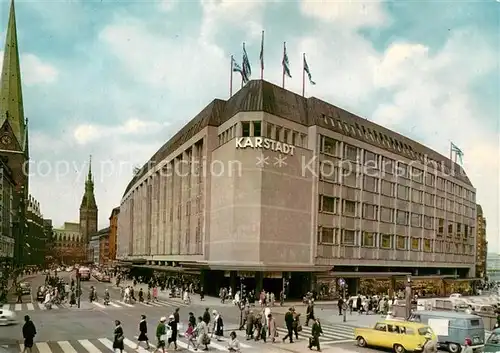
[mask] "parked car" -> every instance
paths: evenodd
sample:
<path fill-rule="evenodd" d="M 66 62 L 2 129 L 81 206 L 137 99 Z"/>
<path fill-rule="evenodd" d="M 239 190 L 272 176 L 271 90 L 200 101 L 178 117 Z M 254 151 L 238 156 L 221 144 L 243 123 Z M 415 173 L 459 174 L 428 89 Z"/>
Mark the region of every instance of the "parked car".
<path fill-rule="evenodd" d="M 4 326 L 16 324 L 18 323 L 16 319 L 16 316 L 14 312 L 9 310 L 1 309 L 0 307 L 0 326 Z"/>
<path fill-rule="evenodd" d="M 358 346 L 362 347 L 371 346 L 389 349 L 393 349 L 395 353 L 404 353 L 408 351 L 417 352 L 422 351 L 426 340 L 426 336 L 429 332 L 435 340 L 437 338 L 430 327 L 426 325 L 414 322 L 393 320 L 385 320 L 377 322 L 373 328 L 355 328 L 354 335 L 357 342 Z"/>
<path fill-rule="evenodd" d="M 495 353 L 500 352 L 500 329 L 496 328 L 498 329 L 494 329 L 486 341 L 484 348 L 484 352 L 487 353 Z"/>

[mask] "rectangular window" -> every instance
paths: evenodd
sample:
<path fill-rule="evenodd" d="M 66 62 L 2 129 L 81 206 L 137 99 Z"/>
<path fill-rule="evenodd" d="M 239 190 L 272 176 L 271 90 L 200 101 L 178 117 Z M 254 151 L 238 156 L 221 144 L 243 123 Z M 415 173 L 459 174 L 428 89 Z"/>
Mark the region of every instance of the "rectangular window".
<path fill-rule="evenodd" d="M 320 211 L 323 212 L 333 213 L 337 214 L 338 204 L 338 200 L 337 198 L 321 195 L 320 198 Z"/>
<path fill-rule="evenodd" d="M 376 239 L 376 233 L 368 232 L 363 232 L 362 242 L 362 246 L 367 247 L 375 247 Z"/>
<path fill-rule="evenodd" d="M 450 212 L 453 212 L 454 210 L 454 202 L 451 200 L 447 199 L 446 202 L 446 208 L 447 206 L 446 210 Z"/>
<path fill-rule="evenodd" d="M 444 219 L 440 218 L 438 220 L 438 234 L 442 235 L 444 232 Z"/>
<path fill-rule="evenodd" d="M 464 237 L 466 238 L 468 237 L 469 229 L 468 225 L 465 225 L 464 223 Z"/>
<path fill-rule="evenodd" d="M 413 189 L 412 190 L 412 202 L 416 203 L 421 204 L 423 200 L 423 192 L 419 190 Z"/>
<path fill-rule="evenodd" d="M 423 182 L 423 171 L 417 168 L 413 167 L 412 168 L 412 179 L 414 182 L 421 183 Z"/>
<path fill-rule="evenodd" d="M 453 225 L 454 224 L 450 223 L 448 225 L 448 236 L 452 236 L 453 232 Z"/>
<path fill-rule="evenodd" d="M 378 168 L 378 155 L 370 151 L 364 150 L 364 163 L 367 167 L 372 168 Z"/>
<path fill-rule="evenodd" d="M 339 181 L 338 178 L 338 168 L 333 166 L 333 165 L 334 164 L 323 161 L 320 166 L 320 180 L 336 183 Z"/>
<path fill-rule="evenodd" d="M 266 127 L 267 133 L 266 131 L 266 136 L 271 139 L 274 139 L 273 132 L 272 134 L 273 128 L 273 124 L 268 122 L 266 123 Z"/>
<path fill-rule="evenodd" d="M 407 250 L 407 237 L 398 235 L 396 238 L 396 249 L 403 250 Z"/>
<path fill-rule="evenodd" d="M 456 234 L 457 236 L 461 236 L 461 228 L 462 224 L 460 223 L 456 223 Z"/>
<path fill-rule="evenodd" d="M 415 251 L 419 251 L 420 249 L 420 238 L 412 238 L 411 241 L 411 250 Z"/>
<path fill-rule="evenodd" d="M 406 186 L 402 185 L 398 185 L 397 191 L 398 189 L 397 196 L 398 198 L 402 200 L 409 200 L 409 188 Z"/>
<path fill-rule="evenodd" d="M 356 188 L 358 187 L 357 182 L 357 175 L 355 171 L 351 171 L 344 169 L 343 172 L 343 182 L 342 180 L 343 185 L 344 185 L 351 187 Z"/>
<path fill-rule="evenodd" d="M 443 197 L 437 196 L 436 201 L 436 208 L 443 210 L 444 210 L 444 201 L 445 199 Z"/>
<path fill-rule="evenodd" d="M 424 228 L 429 229 L 434 229 L 434 218 L 430 216 L 424 216 Z"/>
<path fill-rule="evenodd" d="M 434 175 L 430 173 L 426 173 L 425 180 L 426 185 L 429 186 L 434 187 L 435 183 L 435 177 Z"/>
<path fill-rule="evenodd" d="M 289 136 L 289 132 L 291 132 L 287 129 L 284 129 L 283 132 L 283 142 L 288 143 L 289 141 L 288 142 Z"/>
<path fill-rule="evenodd" d="M 398 210 L 397 213 L 396 219 L 396 223 L 399 225 L 408 225 L 409 221 L 409 213 L 405 211 Z"/>
<path fill-rule="evenodd" d="M 389 223 L 393 223 L 394 221 L 394 209 L 385 207 L 381 207 L 380 212 L 380 220 L 383 222 Z"/>
<path fill-rule="evenodd" d="M 363 189 L 370 192 L 377 193 L 378 191 L 378 179 L 367 175 L 364 175 L 364 182 Z"/>
<path fill-rule="evenodd" d="M 394 174 L 394 171 L 395 161 L 386 157 L 382 157 L 382 169 L 385 173 L 390 174 Z"/>
<path fill-rule="evenodd" d="M 241 123 L 242 129 L 242 137 L 249 137 L 250 135 L 250 123 L 248 122 L 243 122 Z"/>
<path fill-rule="evenodd" d="M 401 162 L 398 162 L 397 171 L 398 178 L 399 177 L 406 178 L 408 178 L 408 173 L 409 175 L 408 169 L 408 165 L 405 164 Z"/>
<path fill-rule="evenodd" d="M 262 136 L 261 126 L 261 122 L 259 121 L 253 121 L 253 126 L 254 130 L 253 132 L 253 136 L 259 137 Z"/>
<path fill-rule="evenodd" d="M 282 129 L 281 127 L 276 125 L 275 128 L 275 140 L 280 141 L 282 141 Z"/>
<path fill-rule="evenodd" d="M 381 235 L 380 244 L 380 248 L 387 249 L 392 249 L 393 247 L 392 241 L 393 237 L 392 235 L 388 234 L 383 234 Z"/>
<path fill-rule="evenodd" d="M 343 215 L 354 217 L 356 216 L 356 202 L 345 200 L 344 199 Z"/>
<path fill-rule="evenodd" d="M 443 178 L 439 177 L 437 179 L 437 189 L 442 190 L 440 191 L 444 191 L 445 189 L 445 180 Z"/>
<path fill-rule="evenodd" d="M 386 196 L 393 197 L 394 197 L 394 188 L 395 184 L 386 180 L 382 180 L 381 183 L 381 194 Z"/>
<path fill-rule="evenodd" d="M 422 215 L 414 213 L 412 213 L 411 216 L 411 226 L 414 227 L 421 227 L 422 225 Z"/>
<path fill-rule="evenodd" d="M 355 162 L 359 161 L 358 160 L 358 151 L 357 147 L 352 146 L 347 144 L 344 144 L 344 160 L 349 160 Z"/>
<path fill-rule="evenodd" d="M 429 206 L 434 206 L 435 196 L 436 195 L 431 194 L 426 192 L 425 195 L 425 204 Z"/>
<path fill-rule="evenodd" d="M 321 135 L 322 139 L 321 150 L 321 152 L 326 154 L 335 156 L 337 155 L 337 151 L 338 141 L 335 140 L 326 136 Z"/>
<path fill-rule="evenodd" d="M 424 251 L 427 252 L 432 252 L 431 240 L 429 239 L 424 239 Z"/>
<path fill-rule="evenodd" d="M 345 230 L 344 228 L 343 233 L 342 240 L 342 244 L 347 245 L 355 245 L 355 231 L 353 230 Z"/>
<path fill-rule="evenodd" d="M 378 206 L 367 204 L 363 204 L 363 218 L 373 220 L 377 220 L 378 212 Z"/>
<path fill-rule="evenodd" d="M 319 240 L 321 244 L 335 244 L 335 241 L 336 229 L 332 228 L 328 228 L 322 227 L 320 229 L 320 235 Z"/>

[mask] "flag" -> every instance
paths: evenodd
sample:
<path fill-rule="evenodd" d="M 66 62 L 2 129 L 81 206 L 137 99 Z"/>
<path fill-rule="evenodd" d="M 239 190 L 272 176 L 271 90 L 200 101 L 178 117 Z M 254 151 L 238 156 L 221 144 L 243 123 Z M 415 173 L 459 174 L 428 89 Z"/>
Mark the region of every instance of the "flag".
<path fill-rule="evenodd" d="M 286 42 L 284 45 L 284 50 L 282 63 L 283 69 L 284 74 L 285 74 L 290 78 L 292 78 L 290 71 L 290 66 L 288 56 L 286 50 Z"/>
<path fill-rule="evenodd" d="M 312 76 L 309 69 L 305 56 L 304 54 L 303 63 L 303 69 L 308 76 L 308 77 L 310 84 L 315 85 L 316 83 L 312 80 Z"/>
<path fill-rule="evenodd" d="M 243 78 L 245 83 L 248 82 L 251 76 L 251 68 L 248 56 L 246 51 L 245 44 L 244 42 L 243 44 L 243 55 L 242 66 Z"/>
<path fill-rule="evenodd" d="M 235 72 L 239 73 L 241 76 L 244 84 L 248 82 L 248 79 L 241 65 L 237 63 L 235 59 L 233 57 L 232 59 L 232 71 Z"/>
<path fill-rule="evenodd" d="M 264 31 L 262 31 L 261 45 L 260 54 L 260 58 L 261 70 L 264 70 Z"/>
<path fill-rule="evenodd" d="M 463 163 L 463 158 L 464 154 L 462 150 L 452 142 L 451 143 L 451 148 L 452 152 L 455 152 L 461 164 Z"/>

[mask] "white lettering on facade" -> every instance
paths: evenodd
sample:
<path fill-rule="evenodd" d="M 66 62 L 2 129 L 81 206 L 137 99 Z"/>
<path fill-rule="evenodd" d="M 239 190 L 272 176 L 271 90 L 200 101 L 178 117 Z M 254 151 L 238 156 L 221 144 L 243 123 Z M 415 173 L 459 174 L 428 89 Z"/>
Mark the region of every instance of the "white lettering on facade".
<path fill-rule="evenodd" d="M 293 156 L 295 151 L 295 146 L 285 143 L 273 140 L 268 138 L 258 137 L 241 137 L 236 139 L 236 149 L 242 149 L 249 148 L 270 150 L 284 154 Z"/>

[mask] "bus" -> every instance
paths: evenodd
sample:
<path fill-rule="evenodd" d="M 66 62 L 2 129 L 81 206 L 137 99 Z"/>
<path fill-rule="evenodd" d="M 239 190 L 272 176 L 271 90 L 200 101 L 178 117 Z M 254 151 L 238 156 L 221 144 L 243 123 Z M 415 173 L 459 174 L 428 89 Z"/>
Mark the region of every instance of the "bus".
<path fill-rule="evenodd" d="M 81 267 L 78 269 L 80 276 L 80 280 L 82 281 L 86 281 L 90 280 L 91 274 L 91 272 L 89 268 L 85 267 Z"/>

